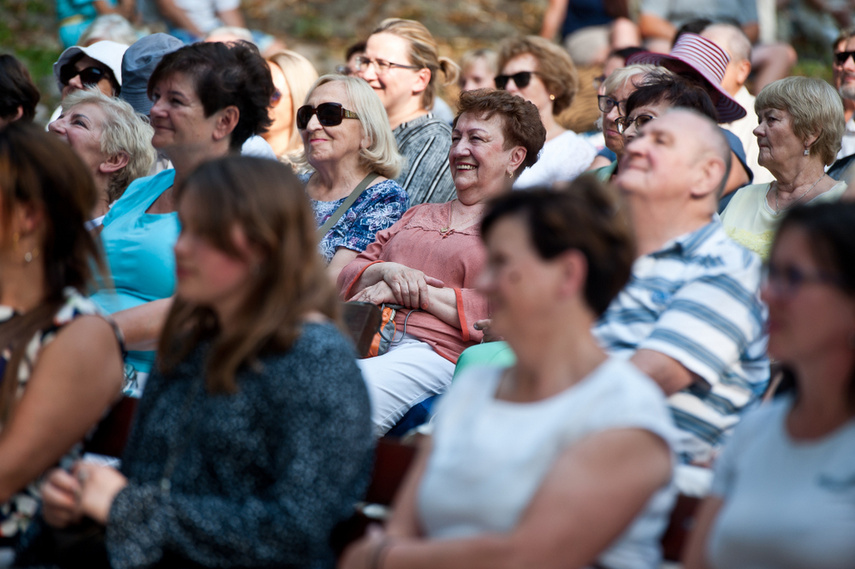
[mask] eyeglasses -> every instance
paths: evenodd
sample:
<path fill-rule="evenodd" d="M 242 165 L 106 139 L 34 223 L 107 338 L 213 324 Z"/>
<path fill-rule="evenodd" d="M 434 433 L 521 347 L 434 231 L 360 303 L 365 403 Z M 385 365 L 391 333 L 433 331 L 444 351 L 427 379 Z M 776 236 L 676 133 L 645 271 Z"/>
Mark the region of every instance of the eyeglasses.
<path fill-rule="evenodd" d="M 772 263 L 764 265 L 763 284 L 775 294 L 783 298 L 791 298 L 798 294 L 803 286 L 809 284 L 825 284 L 838 286 L 840 282 L 839 278 L 824 272 L 819 272 L 811 274 L 793 266 L 780 267 Z"/>
<path fill-rule="evenodd" d="M 274 92 L 271 97 L 271 105 L 276 105 L 280 101 L 282 97 L 282 93 L 279 89 L 275 89 Z"/>
<path fill-rule="evenodd" d="M 325 127 L 337 126 L 341 124 L 343 119 L 359 119 L 358 115 L 354 112 L 346 109 L 339 103 L 323 103 L 315 107 L 306 104 L 298 109 L 296 115 L 296 121 L 298 129 L 302 130 L 306 129 L 309 122 L 313 115 L 317 115 L 318 120 L 321 125 Z"/>
<path fill-rule="evenodd" d="M 606 114 L 610 112 L 617 107 L 620 113 L 620 108 L 625 102 L 618 101 L 608 96 L 604 95 L 598 95 L 597 99 L 598 105 L 599 110 Z"/>
<path fill-rule="evenodd" d="M 60 81 L 63 85 L 67 85 L 75 77 L 79 75 L 82 83 L 88 86 L 95 85 L 107 76 L 107 71 L 99 67 L 93 66 L 78 70 L 73 63 L 69 63 L 60 68 Z"/>
<path fill-rule="evenodd" d="M 839 66 L 843 66 L 849 59 L 851 57 L 855 56 L 855 51 L 844 51 L 842 52 L 838 52 L 834 53 L 834 59 L 835 63 Z"/>
<path fill-rule="evenodd" d="M 532 71 L 524 71 L 509 75 L 498 75 L 494 78 L 497 89 L 503 90 L 506 89 L 509 80 L 513 80 L 516 87 L 521 89 L 527 87 L 531 80 L 532 75 L 538 74 L 538 72 Z"/>
<path fill-rule="evenodd" d="M 373 65 L 377 73 L 382 75 L 388 73 L 393 68 L 400 68 L 414 70 L 418 70 L 422 68 L 418 66 L 401 64 L 391 62 L 381 59 L 372 59 L 362 56 L 355 57 L 355 64 L 360 71 L 364 71 L 368 69 L 369 66 Z"/>
<path fill-rule="evenodd" d="M 648 114 L 643 114 L 632 118 L 626 116 L 622 116 L 615 119 L 615 123 L 620 134 L 624 134 L 634 122 L 637 129 L 639 129 L 649 122 L 657 118 Z"/>

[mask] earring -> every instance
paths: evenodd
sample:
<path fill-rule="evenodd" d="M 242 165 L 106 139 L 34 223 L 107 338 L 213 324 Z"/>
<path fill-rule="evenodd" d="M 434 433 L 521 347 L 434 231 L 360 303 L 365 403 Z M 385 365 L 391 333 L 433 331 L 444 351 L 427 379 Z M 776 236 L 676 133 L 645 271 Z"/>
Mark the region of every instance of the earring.
<path fill-rule="evenodd" d="M 809 147 L 805 147 L 803 155 L 805 156 L 809 156 L 810 151 Z"/>
<path fill-rule="evenodd" d="M 550 94 L 549 97 L 550 101 L 554 101 L 555 100 L 555 96 L 554 94 Z"/>
<path fill-rule="evenodd" d="M 23 259 L 26 264 L 28 264 L 38 257 L 39 253 L 38 248 L 35 248 L 31 251 L 25 252 L 23 255 Z M 19 248 L 20 234 L 16 231 L 13 235 L 13 244 L 16 250 L 20 249 Z"/>
<path fill-rule="evenodd" d="M 508 171 L 507 173 L 507 177 L 510 179 L 514 178 L 513 177 L 513 171 Z"/>

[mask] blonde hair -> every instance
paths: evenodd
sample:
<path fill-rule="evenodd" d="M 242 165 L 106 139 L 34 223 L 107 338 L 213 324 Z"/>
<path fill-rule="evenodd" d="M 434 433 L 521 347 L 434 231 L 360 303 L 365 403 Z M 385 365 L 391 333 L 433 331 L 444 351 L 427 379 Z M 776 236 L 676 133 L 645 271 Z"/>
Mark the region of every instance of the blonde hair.
<path fill-rule="evenodd" d="M 397 178 L 403 166 L 403 158 L 400 154 L 384 107 L 371 87 L 363 79 L 333 74 L 328 74 L 319 78 L 306 95 L 306 101 L 319 86 L 335 82 L 343 83 L 350 104 L 343 105 L 356 113 L 364 134 L 369 140 L 368 146 L 359 150 L 360 162 L 368 171 L 376 173 L 389 179 Z M 305 150 L 295 164 L 301 170 L 309 164 Z"/>
<path fill-rule="evenodd" d="M 318 72 L 309 60 L 299 53 L 289 50 L 281 50 L 267 57 L 267 61 L 274 64 L 281 69 L 290 93 L 292 104 L 292 126 L 291 135 L 289 139 L 285 159 L 294 164 L 299 158 L 303 151 L 302 139 L 295 123 L 296 109 L 303 104 L 313 84 L 318 78 Z"/>
<path fill-rule="evenodd" d="M 151 143 L 154 132 L 147 118 L 137 113 L 130 104 L 123 100 L 105 95 L 95 86 L 72 92 L 62 101 L 62 111 L 65 115 L 75 106 L 89 104 L 99 107 L 104 111 L 105 120 L 102 126 L 101 151 L 111 157 L 124 152 L 128 157 L 128 164 L 110 177 L 107 190 L 109 204 L 120 197 L 131 182 L 140 177 L 147 176 L 156 158 L 157 154 Z"/>
<path fill-rule="evenodd" d="M 553 115 L 557 116 L 571 105 L 578 89 L 579 83 L 578 74 L 573 60 L 565 50 L 547 39 L 537 36 L 526 36 L 515 38 L 507 39 L 502 42 L 499 53 L 499 68 L 500 72 L 510 60 L 520 55 L 531 54 L 538 62 L 536 71 L 553 99 Z"/>
<path fill-rule="evenodd" d="M 229 331 L 222 329 L 212 308 L 176 297 L 166 321 L 159 345 L 159 365 L 165 373 L 171 370 L 207 337 L 212 341 L 205 372 L 206 387 L 210 393 L 229 393 L 238 390 L 236 376 L 240 369 L 254 365 L 264 353 L 288 351 L 299 336 L 304 319 L 315 312 L 335 320 L 338 314 L 338 299 L 317 248 L 317 229 L 310 205 L 302 185 L 287 165 L 272 160 L 234 155 L 204 163 L 181 185 L 175 188 L 176 204 L 191 198 L 203 207 L 196 207 L 192 222 L 202 236 L 223 253 L 238 258 L 242 256 L 233 239 L 233 229 L 241 230 L 252 248 L 260 254 L 263 260 L 253 273 L 252 283 Z"/>
<path fill-rule="evenodd" d="M 439 57 L 437 44 L 430 32 L 424 25 L 417 21 L 398 18 L 384 19 L 380 24 L 371 34 L 388 33 L 398 36 L 406 40 L 409 45 L 409 64 L 422 68 L 427 68 L 431 73 L 430 81 L 421 95 L 421 104 L 423 109 L 432 109 L 435 97 L 435 81 L 437 72 L 441 71 L 444 77 L 443 85 L 455 83 L 460 72 L 457 64 L 447 57 Z"/>

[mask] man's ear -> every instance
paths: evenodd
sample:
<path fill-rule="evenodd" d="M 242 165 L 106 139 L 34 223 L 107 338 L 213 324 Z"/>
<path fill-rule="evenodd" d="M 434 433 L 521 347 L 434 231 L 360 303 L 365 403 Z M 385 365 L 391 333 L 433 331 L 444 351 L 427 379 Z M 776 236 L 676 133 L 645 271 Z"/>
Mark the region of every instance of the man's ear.
<path fill-rule="evenodd" d="M 697 183 L 693 184 L 690 190 L 692 198 L 702 198 L 711 194 L 716 194 L 718 190 L 724 182 L 727 170 L 724 160 L 718 156 L 712 155 L 708 155 L 697 167 Z"/>
<path fill-rule="evenodd" d="M 745 84 L 751 72 L 752 68 L 751 64 L 749 60 L 745 60 L 741 62 L 736 64 L 736 77 L 739 84 L 741 86 Z"/>
<path fill-rule="evenodd" d="M 216 125 L 213 135 L 215 140 L 219 141 L 232 133 L 237 125 L 239 120 L 240 112 L 236 106 L 231 105 L 217 112 L 218 114 Z"/>
<path fill-rule="evenodd" d="M 120 152 L 111 156 L 110 156 L 97 167 L 101 173 L 110 174 L 117 172 L 129 164 L 129 155 L 124 152 Z"/>

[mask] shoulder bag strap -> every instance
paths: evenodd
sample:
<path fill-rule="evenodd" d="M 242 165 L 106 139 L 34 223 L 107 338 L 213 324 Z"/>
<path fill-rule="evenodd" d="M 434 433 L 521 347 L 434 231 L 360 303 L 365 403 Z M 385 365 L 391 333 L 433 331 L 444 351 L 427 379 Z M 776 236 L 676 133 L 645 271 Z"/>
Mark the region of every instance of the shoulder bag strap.
<path fill-rule="evenodd" d="M 363 179 L 345 200 L 317 231 L 321 240 L 333 226 L 353 204 L 364 191 L 378 176 L 378 174 L 371 172 Z"/>

